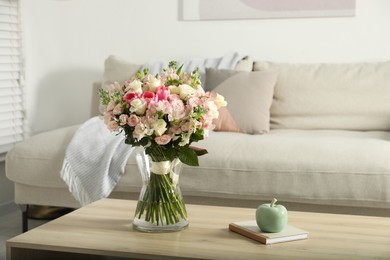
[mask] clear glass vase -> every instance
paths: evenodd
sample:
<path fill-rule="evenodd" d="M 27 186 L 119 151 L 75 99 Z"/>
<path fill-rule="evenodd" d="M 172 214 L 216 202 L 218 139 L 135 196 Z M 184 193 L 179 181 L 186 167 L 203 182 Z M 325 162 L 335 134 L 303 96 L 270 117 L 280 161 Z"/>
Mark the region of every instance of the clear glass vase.
<path fill-rule="evenodd" d="M 151 156 L 145 154 L 145 152 L 139 152 L 136 157 L 139 170 L 142 178 L 143 184 L 138 201 L 133 223 L 133 227 L 137 230 L 145 232 L 170 232 L 182 230 L 188 226 L 188 222 L 186 209 L 179 185 L 179 177 L 183 163 L 177 158 L 171 161 L 154 160 Z"/>

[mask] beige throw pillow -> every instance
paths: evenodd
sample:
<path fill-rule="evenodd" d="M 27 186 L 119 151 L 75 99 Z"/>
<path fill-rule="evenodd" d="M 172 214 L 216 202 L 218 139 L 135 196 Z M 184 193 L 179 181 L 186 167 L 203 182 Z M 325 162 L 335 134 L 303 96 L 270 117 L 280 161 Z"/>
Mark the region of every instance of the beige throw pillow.
<path fill-rule="evenodd" d="M 276 74 L 272 72 L 238 72 L 234 73 L 230 73 L 230 77 L 221 82 L 213 91 L 224 96 L 229 105 L 224 109 L 220 110 L 220 115 L 218 119 L 213 122 L 216 126 L 215 131 L 223 131 L 240 132 L 250 134 L 264 134 L 269 132 L 270 126 L 270 108 L 272 103 L 275 83 L 276 83 Z M 219 81 L 222 72 L 214 69 L 206 69 L 206 78 L 209 82 L 214 80 L 216 74 Z"/>
<path fill-rule="evenodd" d="M 126 60 L 113 55 L 111 55 L 105 60 L 104 65 L 104 71 L 102 84 L 102 88 L 104 89 L 108 89 L 108 86 L 114 82 L 115 81 L 117 81 L 121 83 L 127 80 L 132 76 L 136 74 L 137 72 L 141 67 L 141 65 L 131 63 L 127 61 Z"/>

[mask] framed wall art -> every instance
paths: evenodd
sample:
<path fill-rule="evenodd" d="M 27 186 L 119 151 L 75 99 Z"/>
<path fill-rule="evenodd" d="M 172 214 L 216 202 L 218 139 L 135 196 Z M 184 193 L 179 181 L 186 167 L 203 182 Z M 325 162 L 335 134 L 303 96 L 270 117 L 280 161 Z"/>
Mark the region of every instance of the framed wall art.
<path fill-rule="evenodd" d="M 219 20 L 242 19 L 259 19 L 282 18 L 326 17 L 334 17 L 355 16 L 355 10 L 356 0 L 182 0 L 182 16 L 183 20 Z"/>

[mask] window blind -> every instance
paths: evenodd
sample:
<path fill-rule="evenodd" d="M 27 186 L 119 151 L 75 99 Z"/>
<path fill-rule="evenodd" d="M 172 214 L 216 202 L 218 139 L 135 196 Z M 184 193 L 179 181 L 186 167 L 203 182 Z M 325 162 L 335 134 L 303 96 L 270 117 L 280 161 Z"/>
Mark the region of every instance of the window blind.
<path fill-rule="evenodd" d="M 0 0 L 0 161 L 4 160 L 6 152 L 17 142 L 23 139 L 24 135 L 24 91 L 22 73 L 21 38 L 18 0 Z"/>

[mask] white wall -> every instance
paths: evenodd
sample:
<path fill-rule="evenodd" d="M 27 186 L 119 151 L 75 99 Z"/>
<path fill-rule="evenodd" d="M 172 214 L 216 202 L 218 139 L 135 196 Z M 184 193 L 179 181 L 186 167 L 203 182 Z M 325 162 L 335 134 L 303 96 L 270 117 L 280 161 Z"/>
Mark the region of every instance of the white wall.
<path fill-rule="evenodd" d="M 206 58 L 220 56 L 231 50 L 250 55 L 256 59 L 293 62 L 338 62 L 384 60 L 390 58 L 390 35 L 387 31 L 390 26 L 390 0 L 357 0 L 356 16 L 351 18 L 317 18 L 220 21 L 179 21 L 179 0 L 152 0 L 146 1 L 124 0 L 21 0 L 21 5 L 24 34 L 24 44 L 26 53 L 27 116 L 32 133 L 82 122 L 89 116 L 90 104 L 90 86 L 93 81 L 101 79 L 104 59 L 112 53 L 137 63 L 141 63 L 151 59 L 182 59 L 194 57 Z"/>

